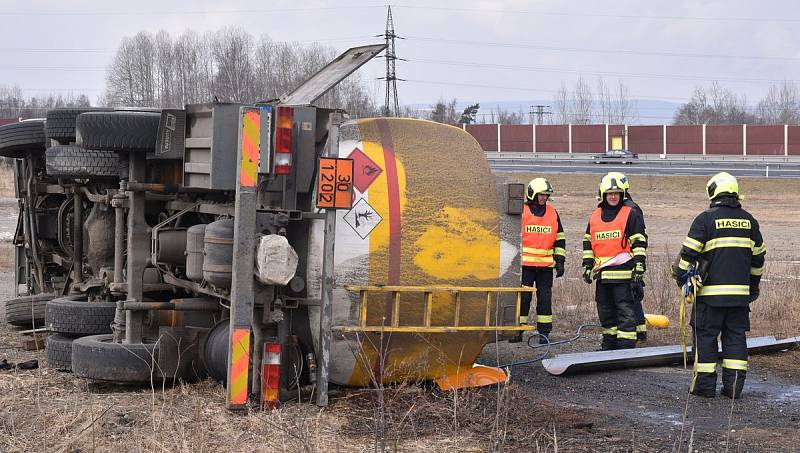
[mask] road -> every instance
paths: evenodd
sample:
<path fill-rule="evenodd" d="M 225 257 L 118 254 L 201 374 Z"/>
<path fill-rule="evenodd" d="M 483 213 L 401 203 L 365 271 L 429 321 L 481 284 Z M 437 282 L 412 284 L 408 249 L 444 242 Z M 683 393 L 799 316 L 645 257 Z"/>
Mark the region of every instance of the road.
<path fill-rule="evenodd" d="M 738 161 L 734 162 L 689 160 L 674 161 L 668 160 L 663 161 L 643 160 L 629 165 L 613 164 L 595 164 L 588 160 L 541 159 L 493 158 L 489 157 L 489 163 L 494 172 L 525 172 L 602 174 L 612 171 L 621 171 L 627 174 L 642 175 L 686 175 L 707 176 L 722 171 L 726 171 L 737 177 L 759 177 L 800 178 L 800 163 L 771 163 Z"/>

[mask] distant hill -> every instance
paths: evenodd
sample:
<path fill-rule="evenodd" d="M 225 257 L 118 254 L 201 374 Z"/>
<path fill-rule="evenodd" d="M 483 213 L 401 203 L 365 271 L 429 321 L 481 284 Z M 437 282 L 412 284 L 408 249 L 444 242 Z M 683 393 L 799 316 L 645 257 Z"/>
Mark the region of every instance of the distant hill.
<path fill-rule="evenodd" d="M 638 114 L 638 119 L 628 124 L 670 124 L 675 113 L 680 107 L 681 103 L 656 100 L 636 99 L 636 110 Z M 532 105 L 550 105 L 552 112 L 553 100 L 526 100 L 524 101 L 478 101 L 481 107 L 477 118 L 479 123 L 493 123 L 491 112 L 499 109 L 511 112 L 524 112 L 526 119 L 530 120 L 529 113 Z M 404 106 L 421 112 L 430 111 L 433 103 L 427 104 L 409 104 Z M 462 110 L 469 105 L 473 104 L 477 101 L 458 101 L 457 109 Z M 544 119 L 546 123 L 555 121 L 547 115 Z"/>

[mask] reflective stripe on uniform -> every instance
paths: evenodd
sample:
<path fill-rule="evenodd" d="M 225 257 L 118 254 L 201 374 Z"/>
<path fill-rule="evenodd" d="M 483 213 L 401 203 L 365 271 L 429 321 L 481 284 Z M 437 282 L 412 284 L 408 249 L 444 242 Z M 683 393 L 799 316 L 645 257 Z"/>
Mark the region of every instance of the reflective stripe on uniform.
<path fill-rule="evenodd" d="M 636 331 L 625 331 L 619 330 L 617 333 L 617 338 L 619 339 L 632 340 L 636 340 L 637 336 Z"/>
<path fill-rule="evenodd" d="M 564 248 L 556 247 L 553 250 L 553 255 L 558 256 L 565 256 L 565 250 Z"/>
<path fill-rule="evenodd" d="M 691 238 L 687 236 L 682 245 L 697 252 L 701 252 L 703 248 L 704 244 L 701 242 Z"/>
<path fill-rule="evenodd" d="M 637 241 L 646 241 L 646 236 L 640 233 L 637 233 L 632 235 L 628 238 L 630 243 L 633 243 Z"/>
<path fill-rule="evenodd" d="M 542 249 L 527 247 L 523 247 L 522 250 L 523 253 L 527 253 L 543 255 L 548 255 L 553 254 L 553 249 Z"/>
<path fill-rule="evenodd" d="M 592 250 L 584 250 L 582 256 L 583 259 L 594 259 L 594 254 Z"/>
<path fill-rule="evenodd" d="M 553 316 L 551 315 L 537 315 L 537 323 L 552 323 L 553 321 Z"/>
<path fill-rule="evenodd" d="M 565 240 L 565 233 L 563 232 L 558 232 L 556 236 L 556 240 Z"/>
<path fill-rule="evenodd" d="M 528 323 L 528 316 L 522 316 L 522 314 L 519 318 L 519 324 L 522 325 L 527 325 Z"/>
<path fill-rule="evenodd" d="M 546 257 L 526 256 L 524 254 L 521 258 L 522 263 L 553 263 L 554 261 L 553 257 L 552 256 Z"/>
<path fill-rule="evenodd" d="M 734 370 L 747 371 L 748 369 L 748 364 L 747 360 L 727 359 L 723 359 L 722 363 L 722 367 L 725 368 Z"/>
<path fill-rule="evenodd" d="M 679 260 L 678 267 L 682 270 L 688 270 L 691 265 L 690 263 L 682 259 Z"/>
<path fill-rule="evenodd" d="M 699 296 L 748 296 L 750 293 L 750 289 L 749 285 L 703 285 L 698 295 Z"/>
<path fill-rule="evenodd" d="M 751 267 L 750 270 L 750 275 L 759 276 L 761 276 L 763 273 L 763 266 L 761 267 Z"/>
<path fill-rule="evenodd" d="M 712 373 L 716 372 L 716 362 L 696 362 L 694 369 L 699 373 Z"/>
<path fill-rule="evenodd" d="M 755 255 L 759 255 L 765 253 L 766 249 L 765 246 L 766 245 L 762 243 L 762 245 L 757 247 L 754 245 L 752 250 L 752 254 Z"/>
<path fill-rule="evenodd" d="M 584 236 L 584 240 L 589 241 L 591 240 L 591 235 L 587 233 L 585 233 Z"/>
<path fill-rule="evenodd" d="M 617 279 L 619 280 L 630 279 L 632 275 L 632 270 L 603 270 L 601 274 L 601 279 Z"/>
<path fill-rule="evenodd" d="M 702 251 L 704 252 L 719 248 L 752 248 L 754 243 L 751 239 L 740 237 L 720 237 L 707 241 Z"/>
<path fill-rule="evenodd" d="M 643 247 L 636 247 L 632 249 L 633 256 L 646 256 L 646 249 Z"/>
<path fill-rule="evenodd" d="M 639 332 L 646 332 L 647 330 L 646 324 L 644 323 L 636 326 L 636 331 Z"/>
<path fill-rule="evenodd" d="M 610 328 L 604 328 L 602 332 L 603 335 L 611 335 L 616 336 L 618 332 L 618 327 L 614 327 Z"/>

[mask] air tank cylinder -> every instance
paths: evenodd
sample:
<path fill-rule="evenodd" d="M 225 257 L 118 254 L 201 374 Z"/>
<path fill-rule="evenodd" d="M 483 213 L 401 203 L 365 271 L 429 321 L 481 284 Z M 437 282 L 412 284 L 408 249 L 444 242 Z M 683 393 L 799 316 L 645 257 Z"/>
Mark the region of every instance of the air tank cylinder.
<path fill-rule="evenodd" d="M 204 259 L 202 267 L 204 280 L 213 285 L 220 288 L 230 288 L 232 280 L 232 265 L 233 253 L 234 219 L 222 219 L 211 223 L 206 226 L 204 238 Z"/>
<path fill-rule="evenodd" d="M 203 278 L 203 268 L 204 258 L 203 253 L 206 224 L 198 224 L 188 228 L 186 232 L 186 276 L 191 280 L 197 282 L 201 282 Z"/>

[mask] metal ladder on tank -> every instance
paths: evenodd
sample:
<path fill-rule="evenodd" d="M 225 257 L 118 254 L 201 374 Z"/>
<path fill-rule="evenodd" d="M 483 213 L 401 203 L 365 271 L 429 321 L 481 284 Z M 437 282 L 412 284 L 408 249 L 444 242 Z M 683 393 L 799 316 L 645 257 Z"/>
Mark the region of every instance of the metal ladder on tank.
<path fill-rule="evenodd" d="M 359 325 L 346 325 L 334 326 L 332 330 L 340 333 L 371 332 L 399 332 L 423 334 L 428 333 L 447 333 L 473 331 L 528 331 L 537 329 L 535 325 L 519 325 L 515 323 L 519 319 L 522 294 L 535 292 L 535 288 L 519 287 L 475 287 L 401 286 L 345 286 L 346 291 L 359 293 Z M 464 294 L 485 294 L 485 309 L 482 325 L 463 325 L 461 316 L 462 300 Z M 401 312 L 400 298 L 401 294 L 424 294 L 424 307 L 422 324 L 400 324 Z M 450 294 L 453 307 L 453 316 L 452 323 L 447 325 L 432 325 L 433 296 L 438 293 Z M 491 297 L 503 293 L 516 293 L 514 325 L 500 325 L 499 316 L 492 317 L 492 313 L 496 311 L 499 297 Z M 371 294 L 384 294 L 389 296 L 388 300 L 383 298 L 371 298 L 375 301 L 390 303 L 391 313 L 388 324 L 383 316 L 381 324 L 368 324 L 368 307 Z"/>

